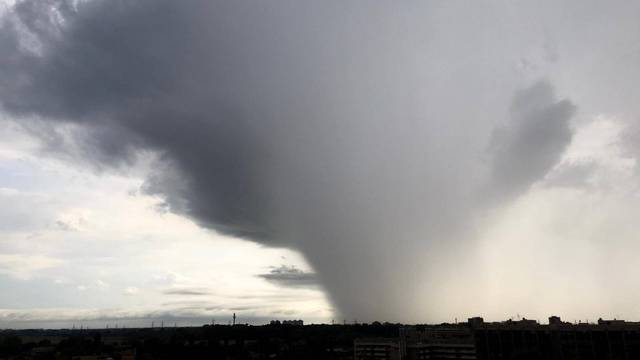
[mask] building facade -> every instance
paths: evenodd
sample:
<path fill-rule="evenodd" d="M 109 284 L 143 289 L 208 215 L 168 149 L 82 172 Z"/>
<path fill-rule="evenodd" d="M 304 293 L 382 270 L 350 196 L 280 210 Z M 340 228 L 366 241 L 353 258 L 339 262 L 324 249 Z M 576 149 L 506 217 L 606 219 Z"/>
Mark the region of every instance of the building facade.
<path fill-rule="evenodd" d="M 542 325 L 534 320 L 525 319 L 500 322 L 484 322 L 481 317 L 472 318 L 465 324 L 422 326 L 401 328 L 398 338 L 363 339 L 354 341 L 354 360 L 394 359 L 405 360 L 445 360 L 449 359 L 492 360 L 514 359 L 519 360 L 627 360 L 640 359 L 640 323 L 621 320 L 598 320 L 597 324 L 591 323 L 573 323 L 563 322 L 558 316 L 551 316 L 548 325 Z"/>
<path fill-rule="evenodd" d="M 398 360 L 402 359 L 400 341 L 400 339 L 392 338 L 372 338 L 368 339 L 356 339 L 354 342 L 354 360 Z"/>

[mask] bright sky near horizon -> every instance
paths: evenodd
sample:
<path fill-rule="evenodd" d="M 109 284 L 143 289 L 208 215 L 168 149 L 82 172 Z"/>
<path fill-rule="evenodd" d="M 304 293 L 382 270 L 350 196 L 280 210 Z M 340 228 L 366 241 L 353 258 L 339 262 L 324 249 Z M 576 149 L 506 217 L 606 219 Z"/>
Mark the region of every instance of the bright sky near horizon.
<path fill-rule="evenodd" d="M 298 253 L 285 249 L 266 248 L 258 244 L 225 236 L 200 228 L 188 219 L 162 210 L 159 199 L 140 193 L 141 177 L 99 171 L 52 156 L 43 156 L 37 140 L 5 120 L 0 123 L 0 276 L 0 328 L 106 326 L 150 326 L 151 322 L 186 325 L 199 325 L 212 322 L 227 323 L 235 311 L 239 322 L 263 323 L 273 319 L 304 318 L 311 322 L 330 322 L 332 310 L 320 288 L 307 278 L 301 280 L 297 270 L 313 276 L 304 260 Z M 144 174 L 144 168 L 126 172 Z"/>

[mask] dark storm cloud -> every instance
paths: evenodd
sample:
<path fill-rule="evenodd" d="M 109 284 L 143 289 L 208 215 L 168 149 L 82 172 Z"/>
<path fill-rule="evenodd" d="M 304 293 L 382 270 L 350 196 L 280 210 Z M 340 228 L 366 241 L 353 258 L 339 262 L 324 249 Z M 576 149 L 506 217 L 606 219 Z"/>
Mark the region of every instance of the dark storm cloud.
<path fill-rule="evenodd" d="M 240 109 L 241 99 L 233 100 L 232 85 L 249 89 L 253 85 L 242 78 L 242 65 L 234 45 L 219 41 L 210 49 L 182 38 L 216 30 L 204 28 L 198 20 L 198 9 L 210 7 L 201 1 L 180 5 L 170 1 L 152 2 L 146 1 L 136 2 L 120 1 L 108 4 L 101 1 L 82 3 L 76 10 L 66 1 L 28 1 L 17 4 L 13 18 L 3 24 L 5 56 L 0 60 L 5 69 L 0 78 L 0 97 L 5 108 L 14 114 L 35 115 L 89 125 L 80 150 L 90 150 L 82 154 L 102 163 L 114 163 L 126 161 L 133 155 L 132 146 L 152 148 L 162 153 L 181 170 L 181 179 L 191 191 L 173 195 L 173 188 L 159 188 L 160 181 L 150 180 L 147 190 L 164 194 L 171 205 L 197 218 L 204 224 L 234 235 L 265 239 L 266 227 L 259 215 L 261 200 L 252 183 L 259 160 L 255 155 L 260 154 L 259 143 L 251 133 L 255 130 Z M 18 39 L 23 26 L 35 36 L 39 55 L 24 50 Z M 64 20 L 60 20 L 50 14 L 53 7 Z M 189 208 L 178 206 L 188 196 Z M 59 138 L 49 146 L 65 145 Z M 213 18 L 212 23 L 229 23 Z M 209 153 L 206 159 L 198 155 Z"/>
<path fill-rule="evenodd" d="M 493 183 L 496 192 L 508 196 L 520 193 L 525 190 L 534 182 L 543 178 L 559 160 L 572 139 L 572 132 L 570 128 L 570 120 L 575 111 L 575 107 L 569 100 L 557 100 L 554 95 L 552 87 L 547 83 L 541 82 L 517 93 L 512 101 L 510 118 L 508 122 L 494 131 L 489 150 L 492 157 L 491 171 Z"/>
<path fill-rule="evenodd" d="M 506 202 L 545 175 L 557 160 L 571 137 L 568 122 L 574 107 L 567 101 L 556 101 L 549 85 L 542 83 L 516 94 L 510 120 L 493 135 L 489 170 L 479 160 L 495 126 L 522 81 L 514 77 L 512 60 L 521 58 L 523 39 L 510 39 L 510 47 L 497 40 L 511 33 L 508 21 L 492 21 L 498 8 L 451 2 L 439 3 L 304 2 L 283 0 L 278 2 L 173 0 L 108 1 L 20 0 L 3 20 L 0 35 L 0 104 L 12 116 L 39 129 L 46 139 L 47 127 L 64 132 L 45 141 L 52 151 L 70 151 L 103 167 L 133 163 L 139 150 L 152 151 L 160 160 L 142 189 L 165 199 L 167 210 L 191 217 L 202 226 L 269 245 L 295 248 L 304 254 L 341 313 L 364 320 L 415 320 L 437 312 L 440 290 L 456 283 L 452 277 L 466 265 L 473 269 L 473 256 L 467 253 L 465 265 L 454 261 L 471 241 L 467 227 L 480 202 L 478 192 L 491 183 L 491 196 Z M 311 275 L 282 271 L 261 276 L 281 283 L 310 282 Z M 464 284 L 473 281 L 461 275 Z"/>
<path fill-rule="evenodd" d="M 291 287 L 314 287 L 318 285 L 317 277 L 314 273 L 305 272 L 293 266 L 288 266 L 282 265 L 282 266 L 274 268 L 268 273 L 257 275 L 260 277 L 276 284 Z"/>

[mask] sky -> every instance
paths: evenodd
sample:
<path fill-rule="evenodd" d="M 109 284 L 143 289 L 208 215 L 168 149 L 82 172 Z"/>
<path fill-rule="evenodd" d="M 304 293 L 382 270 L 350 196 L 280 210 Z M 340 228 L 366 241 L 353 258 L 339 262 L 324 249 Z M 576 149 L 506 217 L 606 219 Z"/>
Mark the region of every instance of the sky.
<path fill-rule="evenodd" d="M 189 1 L 22 0 L 3 3 L 0 32 L 0 327 L 141 325 L 156 321 L 188 323 L 227 322 L 235 311 L 242 322 L 263 323 L 274 318 L 301 318 L 308 322 L 363 321 L 444 322 L 479 315 L 494 321 L 521 316 L 542 320 L 555 313 L 570 321 L 592 321 L 600 317 L 640 319 L 637 258 L 638 167 L 640 133 L 637 85 L 640 78 L 640 4 L 626 1 L 485 1 L 321 2 Z"/>
<path fill-rule="evenodd" d="M 60 327 L 151 326 L 152 321 L 159 325 L 200 325 L 214 321 L 225 325 L 236 312 L 239 322 L 263 323 L 273 319 L 305 318 L 317 322 L 328 322 L 333 311 L 300 254 L 284 249 L 269 249 L 254 243 L 221 235 L 199 227 L 187 218 L 164 211 L 158 198 L 140 193 L 142 178 L 126 174 L 97 172 L 67 160 L 41 156 L 38 141 L 5 120 L 3 124 L 0 164 L 2 184 L 0 188 L 1 233 L 0 272 L 0 328 Z"/>

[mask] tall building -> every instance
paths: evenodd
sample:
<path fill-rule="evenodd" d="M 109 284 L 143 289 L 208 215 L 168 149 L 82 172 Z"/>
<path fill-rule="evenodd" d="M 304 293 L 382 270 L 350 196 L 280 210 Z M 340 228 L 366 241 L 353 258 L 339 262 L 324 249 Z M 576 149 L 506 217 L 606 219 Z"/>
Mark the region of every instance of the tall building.
<path fill-rule="evenodd" d="M 454 326 L 434 326 L 430 327 L 425 327 L 419 330 L 415 328 L 405 328 L 400 330 L 400 339 L 404 346 L 403 359 L 412 360 L 438 360 L 459 359 L 476 360 L 476 355 L 475 342 L 471 331 L 468 327 Z"/>
<path fill-rule="evenodd" d="M 401 352 L 400 339 L 392 338 L 372 338 L 368 339 L 356 339 L 354 342 L 354 360 L 398 360 L 402 359 Z"/>
<path fill-rule="evenodd" d="M 434 326 L 417 329 L 413 327 L 402 328 L 397 339 L 382 338 L 364 339 L 359 339 L 354 342 L 354 360 L 376 360 L 380 359 L 417 360 L 437 360 L 460 359 L 473 360 L 477 359 L 474 340 L 470 329 L 465 327 Z"/>

